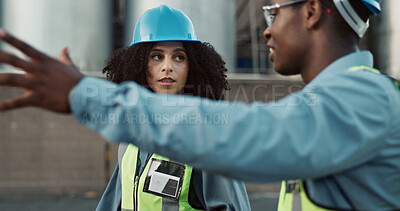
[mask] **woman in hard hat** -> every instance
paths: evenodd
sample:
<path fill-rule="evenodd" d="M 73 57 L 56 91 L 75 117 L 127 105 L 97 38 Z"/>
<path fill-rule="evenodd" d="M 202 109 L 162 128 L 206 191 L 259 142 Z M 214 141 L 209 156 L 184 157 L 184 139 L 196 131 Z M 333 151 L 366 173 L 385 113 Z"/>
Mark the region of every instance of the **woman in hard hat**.
<path fill-rule="evenodd" d="M 228 87 L 225 72 L 226 72 L 225 63 L 210 44 L 200 42 L 196 37 L 193 26 L 189 18 L 181 11 L 162 5 L 143 14 L 136 25 L 133 40 L 130 47 L 122 48 L 114 53 L 103 71 L 111 81 L 119 83 L 126 81 L 134 81 L 157 93 L 164 94 L 179 94 L 199 96 L 217 100 L 223 99 L 223 93 Z M 141 150 L 133 145 L 121 144 L 118 151 L 118 164 L 96 210 L 149 210 L 153 211 L 176 210 L 250 210 L 249 203 L 244 183 L 218 175 L 208 173 L 174 161 L 162 156 Z M 163 122 L 163 114 L 152 116 L 131 116 L 127 113 L 124 117 L 126 124 L 151 124 L 158 121 L 168 124 L 173 124 L 173 122 Z M 207 121 L 212 121 L 214 117 L 190 117 L 177 115 L 173 117 L 181 121 L 184 117 L 189 122 L 193 120 L 193 124 L 207 124 Z M 154 105 L 149 101 L 147 106 L 171 106 L 166 96 L 165 105 Z"/>

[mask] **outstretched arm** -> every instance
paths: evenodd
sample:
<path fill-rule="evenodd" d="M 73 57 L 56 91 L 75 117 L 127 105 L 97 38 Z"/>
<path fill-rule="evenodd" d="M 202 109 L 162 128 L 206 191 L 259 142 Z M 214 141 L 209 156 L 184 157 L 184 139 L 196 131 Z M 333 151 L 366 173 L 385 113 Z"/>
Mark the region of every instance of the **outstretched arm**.
<path fill-rule="evenodd" d="M 54 59 L 39 51 L 0 28 L 0 39 L 18 49 L 30 58 L 30 60 L 25 60 L 4 51 L 0 51 L 0 63 L 8 64 L 25 71 L 25 74 L 0 74 L 0 85 L 12 86 L 24 88 L 25 92 L 23 96 L 8 100 L 0 103 L 0 111 L 9 110 L 29 106 L 34 106 L 61 113 L 70 113 L 68 95 L 71 89 L 84 77 L 72 63 L 68 55 L 67 49 L 63 49 L 60 56 L 60 60 Z"/>
<path fill-rule="evenodd" d="M 284 179 L 293 179 L 316 178 L 344 171 L 372 159 L 380 152 L 376 149 L 385 145 L 381 137 L 387 129 L 388 111 L 387 95 L 382 91 L 385 87 L 378 88 L 381 81 L 374 81 L 374 85 L 357 91 L 357 96 L 371 101 L 359 100 L 355 97 L 351 81 L 362 79 L 364 83 L 371 83 L 375 75 L 349 73 L 336 77 L 341 82 L 348 84 L 345 88 L 340 87 L 336 81 L 329 81 L 326 89 L 308 86 L 302 91 L 270 104 L 258 103 L 247 104 L 222 101 L 212 101 L 195 97 L 178 95 L 157 95 L 132 82 L 123 83 L 119 85 L 96 78 L 86 77 L 70 92 L 71 108 L 76 119 L 84 125 L 95 130 L 109 141 L 131 143 L 147 151 L 156 153 L 210 172 L 214 172 L 243 180 L 257 182 L 274 182 Z M 389 87 L 389 81 L 384 82 Z"/>
<path fill-rule="evenodd" d="M 71 108 L 75 116 L 82 124 L 95 130 L 110 141 L 132 143 L 147 151 L 160 154 L 195 167 L 250 181 L 271 182 L 285 179 L 312 178 L 321 177 L 346 170 L 372 159 L 386 143 L 381 141 L 388 128 L 389 119 L 392 115 L 390 96 L 386 91 L 395 89 L 390 81 L 383 77 L 377 80 L 375 75 L 360 73 L 348 72 L 334 76 L 334 80 L 326 80 L 323 88 L 308 86 L 301 91 L 272 104 L 255 103 L 248 105 L 241 103 L 231 104 L 227 102 L 219 102 L 187 96 L 171 95 L 158 96 L 133 82 L 119 85 L 99 79 L 85 77 L 70 63 L 50 58 L 0 29 L 0 39 L 12 45 L 30 57 L 31 61 L 24 60 L 5 52 L 0 52 L 0 63 L 9 64 L 26 71 L 26 75 L 10 74 L 0 74 L 0 84 L 25 88 L 25 96 L 0 103 L 0 110 L 4 110 L 27 106 L 34 106 L 58 112 L 69 113 Z M 355 90 L 353 85 L 357 82 L 362 87 Z"/>

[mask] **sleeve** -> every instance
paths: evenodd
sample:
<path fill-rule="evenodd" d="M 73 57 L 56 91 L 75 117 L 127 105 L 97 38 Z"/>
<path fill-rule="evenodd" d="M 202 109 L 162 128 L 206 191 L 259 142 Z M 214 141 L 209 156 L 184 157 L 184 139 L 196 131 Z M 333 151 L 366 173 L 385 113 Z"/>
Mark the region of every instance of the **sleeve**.
<path fill-rule="evenodd" d="M 120 209 L 121 200 L 122 196 L 121 195 L 122 193 L 121 184 L 119 172 L 119 165 L 117 164 L 112 176 L 104 192 L 96 209 L 96 211 L 119 211 Z"/>
<path fill-rule="evenodd" d="M 229 179 L 223 176 L 208 173 L 200 170 L 194 169 L 192 177 L 192 182 L 194 191 L 203 207 L 207 210 L 223 210 L 230 211 L 251 210 L 249 201 L 244 183 L 233 179 Z"/>
<path fill-rule="evenodd" d="M 315 178 L 346 170 L 374 158 L 385 143 L 381 141 L 385 135 L 391 110 L 388 105 L 388 97 L 380 81 L 372 80 L 369 75 L 360 77 L 355 73 L 342 75 L 314 86 L 309 85 L 301 91 L 290 95 L 276 102 L 247 104 L 236 102 L 216 101 L 181 95 L 157 95 L 132 82 L 117 85 L 103 80 L 92 78 L 85 78 L 70 92 L 71 109 L 79 122 L 99 132 L 102 136 L 111 141 L 131 143 L 147 151 L 154 152 L 200 169 L 227 175 L 238 179 L 255 182 L 273 182 L 290 179 Z"/>

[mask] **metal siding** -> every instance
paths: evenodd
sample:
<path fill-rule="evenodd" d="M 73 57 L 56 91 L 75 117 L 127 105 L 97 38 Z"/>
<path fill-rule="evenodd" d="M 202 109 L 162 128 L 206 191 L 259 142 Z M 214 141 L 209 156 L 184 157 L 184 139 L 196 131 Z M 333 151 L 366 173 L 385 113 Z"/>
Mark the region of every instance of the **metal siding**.
<path fill-rule="evenodd" d="M 67 46 L 70 47 L 72 58 L 82 71 L 100 71 L 104 65 L 111 51 L 112 39 L 111 25 L 112 21 L 111 1 L 91 0 L 61 0 L 56 1 L 52 0 L 3 0 L 3 11 L 2 9 L 4 28 L 15 35 L 41 50 L 52 56 L 57 57 L 62 48 Z"/>

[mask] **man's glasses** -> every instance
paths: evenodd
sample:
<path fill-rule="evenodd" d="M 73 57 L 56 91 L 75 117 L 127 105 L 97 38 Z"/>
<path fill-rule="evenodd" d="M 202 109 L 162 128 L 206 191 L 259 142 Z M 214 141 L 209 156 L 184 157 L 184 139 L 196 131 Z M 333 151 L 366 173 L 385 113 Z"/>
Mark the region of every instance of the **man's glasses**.
<path fill-rule="evenodd" d="M 265 19 L 266 21 L 268 26 L 271 26 L 274 21 L 276 14 L 277 16 L 278 9 L 283 7 L 288 6 L 299 3 L 307 2 L 309 0 L 296 0 L 294 1 L 287 2 L 280 4 L 276 4 L 272 5 L 264 6 L 262 8 L 264 12 Z"/>

